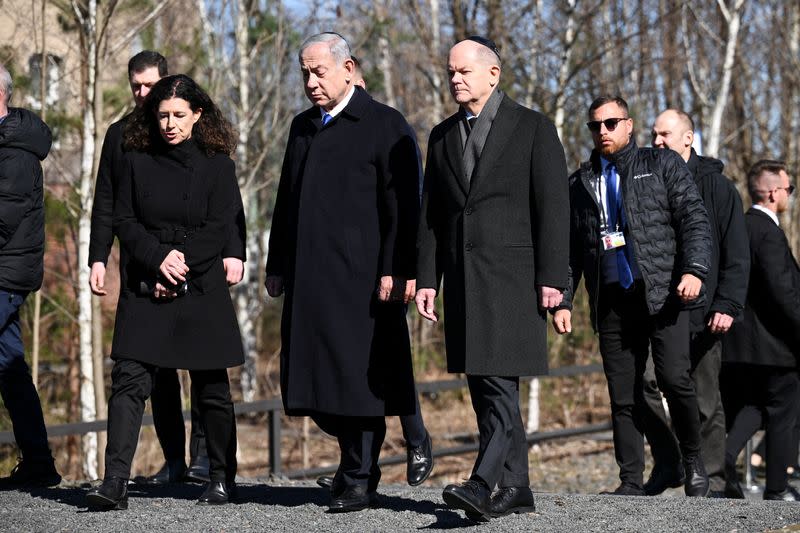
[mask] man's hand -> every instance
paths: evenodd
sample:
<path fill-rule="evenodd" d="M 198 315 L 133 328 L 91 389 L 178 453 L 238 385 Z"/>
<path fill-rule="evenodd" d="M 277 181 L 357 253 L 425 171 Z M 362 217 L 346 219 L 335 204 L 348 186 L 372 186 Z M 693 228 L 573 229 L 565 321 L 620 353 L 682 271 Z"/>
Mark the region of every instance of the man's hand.
<path fill-rule="evenodd" d="M 565 309 L 561 309 L 556 311 L 554 315 L 552 320 L 555 331 L 560 334 L 570 333 L 572 331 L 571 324 L 571 311 Z"/>
<path fill-rule="evenodd" d="M 539 306 L 543 309 L 549 309 L 559 305 L 564 297 L 561 290 L 545 286 L 538 286 L 539 300 Z"/>
<path fill-rule="evenodd" d="M 92 264 L 90 274 L 90 288 L 93 294 L 99 296 L 103 296 L 107 294 L 107 292 L 104 288 L 104 281 L 106 270 L 105 264 L 101 262 L 96 262 Z"/>
<path fill-rule="evenodd" d="M 405 292 L 403 296 L 403 301 L 406 305 L 413 300 L 414 300 L 416 291 L 416 279 L 411 279 L 406 281 Z"/>
<path fill-rule="evenodd" d="M 183 253 L 177 250 L 171 250 L 161 264 L 159 268 L 160 271 L 169 282 L 174 285 L 181 285 L 178 283 L 186 280 L 185 276 L 189 271 L 189 269 L 185 262 L 185 257 Z"/>
<path fill-rule="evenodd" d="M 729 330 L 733 323 L 733 317 L 725 313 L 715 312 L 708 323 L 711 333 L 718 334 L 726 333 Z"/>
<path fill-rule="evenodd" d="M 284 290 L 284 285 L 282 276 L 267 276 L 265 281 L 265 285 L 267 292 L 269 296 L 275 298 L 280 297 Z"/>
<path fill-rule="evenodd" d="M 159 282 L 157 282 L 153 294 L 154 298 L 159 299 L 171 299 L 176 297 L 178 295 L 175 291 L 168 289 L 162 284 Z"/>
<path fill-rule="evenodd" d="M 436 293 L 435 289 L 425 288 L 417 291 L 415 300 L 419 314 L 425 318 L 433 322 L 438 322 L 438 315 L 435 311 L 434 301 L 435 302 Z"/>
<path fill-rule="evenodd" d="M 683 303 L 687 303 L 693 301 L 699 296 L 702 285 L 702 281 L 697 277 L 687 273 L 682 275 L 681 280 L 677 288 L 677 293 Z"/>
<path fill-rule="evenodd" d="M 235 257 L 223 258 L 223 264 L 226 275 L 226 280 L 229 286 L 235 285 L 242 281 L 244 274 L 243 260 Z"/>

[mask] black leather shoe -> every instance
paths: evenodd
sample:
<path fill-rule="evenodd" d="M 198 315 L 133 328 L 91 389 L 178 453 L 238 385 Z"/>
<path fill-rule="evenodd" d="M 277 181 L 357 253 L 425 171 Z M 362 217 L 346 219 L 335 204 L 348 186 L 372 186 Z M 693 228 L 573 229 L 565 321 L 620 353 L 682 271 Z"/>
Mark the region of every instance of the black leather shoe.
<path fill-rule="evenodd" d="M 444 488 L 442 495 L 444 501 L 450 508 L 464 510 L 470 520 L 479 520 L 480 518 L 489 516 L 490 495 L 490 491 L 486 485 L 476 480 L 468 480 L 460 484 L 450 484 Z"/>
<path fill-rule="evenodd" d="M 646 495 L 651 496 L 659 495 L 669 488 L 676 488 L 685 484 L 685 474 L 682 466 L 678 464 L 675 468 L 663 467 L 656 465 L 651 472 L 650 476 L 643 486 L 644 491 Z"/>
<path fill-rule="evenodd" d="M 217 482 L 209 481 L 211 482 L 206 483 L 204 491 L 198 500 L 196 505 L 223 505 L 228 503 L 232 498 L 235 491 L 235 483 Z"/>
<path fill-rule="evenodd" d="M 432 445 L 431 439 L 428 433 L 425 440 L 420 446 L 407 448 L 407 481 L 410 486 L 417 486 L 423 483 L 429 476 L 432 471 L 433 466 Z"/>
<path fill-rule="evenodd" d="M 626 482 L 622 482 L 615 490 L 611 491 L 606 491 L 600 492 L 600 495 L 625 496 L 646 496 L 643 488 L 639 486 L 632 483 Z"/>
<path fill-rule="evenodd" d="M 0 478 L 0 489 L 13 489 L 25 487 L 51 487 L 59 485 L 61 481 L 61 477 L 55 468 L 54 461 L 50 458 L 39 461 L 20 459 L 8 477 Z"/>
<path fill-rule="evenodd" d="M 765 491 L 763 495 L 763 500 L 784 501 L 795 502 L 800 501 L 800 494 L 795 488 L 791 486 L 787 486 L 787 488 L 780 492 L 769 492 Z"/>
<path fill-rule="evenodd" d="M 333 482 L 334 478 L 331 476 L 319 476 L 316 481 L 317 485 L 325 489 L 332 490 Z"/>
<path fill-rule="evenodd" d="M 710 486 L 709 479 L 701 459 L 698 455 L 697 457 L 686 459 L 684 461 L 685 478 L 684 489 L 685 495 L 689 497 L 705 497 L 709 494 Z"/>
<path fill-rule="evenodd" d="M 210 482 L 210 462 L 208 456 L 199 456 L 191 459 L 189 467 L 185 472 L 185 480 L 200 483 L 206 483 Z"/>
<path fill-rule="evenodd" d="M 375 503 L 377 503 L 377 493 L 373 492 L 367 492 L 366 488 L 360 485 L 350 485 L 343 490 L 340 494 L 332 498 L 328 510 L 332 513 L 338 513 L 360 511 L 368 508 Z"/>
<path fill-rule="evenodd" d="M 535 506 L 532 492 L 529 487 L 510 487 L 506 488 L 500 488 L 496 493 L 491 496 L 489 507 L 489 515 L 494 518 L 505 516 L 511 514 L 530 513 L 535 511 Z"/>
<path fill-rule="evenodd" d="M 725 487 L 723 492 L 724 498 L 735 499 L 746 499 L 744 494 L 740 484 L 738 481 L 726 481 Z"/>
<path fill-rule="evenodd" d="M 153 475 L 142 478 L 137 478 L 135 481 L 141 480 L 142 483 L 150 485 L 159 485 L 179 482 L 183 481 L 187 469 L 183 459 L 166 461 L 160 470 Z"/>
<path fill-rule="evenodd" d="M 87 504 L 90 509 L 101 510 L 124 510 L 128 508 L 128 493 L 127 489 L 128 481 L 129 480 L 117 477 L 111 477 L 103 480 L 102 484 L 88 491 L 86 497 Z"/>

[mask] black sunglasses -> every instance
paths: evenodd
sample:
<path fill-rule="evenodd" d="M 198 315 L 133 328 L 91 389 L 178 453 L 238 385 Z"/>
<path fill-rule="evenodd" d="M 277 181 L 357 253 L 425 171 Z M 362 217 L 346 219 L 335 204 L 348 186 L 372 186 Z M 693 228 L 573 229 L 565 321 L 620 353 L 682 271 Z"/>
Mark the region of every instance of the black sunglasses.
<path fill-rule="evenodd" d="M 605 125 L 606 129 L 610 132 L 615 130 L 619 122 L 626 120 L 628 120 L 627 116 L 626 118 L 612 118 L 606 119 L 602 121 L 590 121 L 586 123 L 589 130 L 594 133 L 598 133 L 601 129 L 601 125 Z"/>
<path fill-rule="evenodd" d="M 498 48 L 496 44 L 493 40 L 477 35 L 473 35 L 466 38 L 465 40 L 469 40 L 475 42 L 489 48 L 497 57 L 499 61 L 500 55 Z"/>
<path fill-rule="evenodd" d="M 795 187 L 794 185 L 790 185 L 787 187 L 778 187 L 774 190 L 778 190 L 781 189 L 786 191 L 787 193 L 787 195 L 792 195 L 795 189 Z"/>

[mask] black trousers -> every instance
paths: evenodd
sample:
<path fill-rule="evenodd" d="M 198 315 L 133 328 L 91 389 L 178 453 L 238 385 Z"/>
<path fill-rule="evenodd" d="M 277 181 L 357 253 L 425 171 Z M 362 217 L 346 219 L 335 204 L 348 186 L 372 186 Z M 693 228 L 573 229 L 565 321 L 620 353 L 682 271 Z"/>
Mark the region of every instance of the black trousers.
<path fill-rule="evenodd" d="M 617 284 L 601 286 L 598 305 L 598 326 L 602 359 L 610 396 L 616 461 L 620 468 L 620 481 L 642 487 L 644 466 L 643 377 L 648 356 L 652 355 L 658 387 L 666 396 L 673 419 L 683 458 L 695 458 L 700 452 L 700 421 L 694 386 L 690 376 L 689 337 L 689 312 L 680 310 L 677 302 L 667 303 L 658 315 L 651 316 L 647 308 L 643 283 L 637 282 L 628 291 Z"/>
<path fill-rule="evenodd" d="M 724 412 L 721 399 L 719 377 L 721 365 L 721 338 L 706 329 L 691 335 L 690 344 L 691 377 L 695 387 L 700 420 L 700 440 L 701 457 L 710 480 L 711 491 L 723 491 L 725 482 L 724 461 L 726 433 Z M 676 469 L 682 460 L 678 441 L 673 432 L 664 409 L 654 370 L 652 359 L 648 359 L 643 386 L 645 402 L 642 412 L 644 419 L 644 433 L 650 446 L 652 455 L 656 466 Z"/>
<path fill-rule="evenodd" d="M 477 478 L 487 484 L 489 488 L 528 487 L 530 483 L 528 471 L 528 446 L 519 406 L 519 377 L 493 377 L 468 375 L 467 379 L 479 431 L 479 451 L 472 473 L 472 478 Z"/>
<path fill-rule="evenodd" d="M 158 368 L 155 374 L 151 396 L 151 401 L 155 430 L 166 460 L 184 460 L 185 454 L 185 426 L 182 412 L 181 389 L 177 369 Z M 207 456 L 205 437 L 200 419 L 200 412 L 195 388 L 191 386 L 191 412 L 190 455 L 192 459 L 202 456 Z"/>
<path fill-rule="evenodd" d="M 725 452 L 726 473 L 734 476 L 736 459 L 746 443 L 759 428 L 764 427 L 766 444 L 766 492 L 778 493 L 786 489 L 788 482 L 787 467 L 793 464 L 796 459 L 797 450 L 794 437 L 794 429 L 797 415 L 798 375 L 796 368 L 789 368 L 747 364 L 727 364 L 722 364 L 721 383 L 728 433 Z"/>
<path fill-rule="evenodd" d="M 334 478 L 333 492 L 334 496 L 348 486 L 361 485 L 370 493 L 377 489 L 381 476 L 381 472 L 378 463 L 380 452 L 385 436 L 386 430 L 384 417 L 365 417 L 334 415 L 323 413 L 316 413 L 310 417 L 325 432 L 337 438 L 340 449 L 340 458 L 339 467 Z"/>
<path fill-rule="evenodd" d="M 418 394 L 415 389 L 415 412 L 412 414 L 399 416 L 400 421 L 403 434 L 407 446 L 412 447 L 419 447 L 424 443 L 428 434 L 422 417 Z"/>
<path fill-rule="evenodd" d="M 105 476 L 129 479 L 132 462 L 136 448 L 146 399 L 150 396 L 157 368 L 137 361 L 121 359 L 116 361 L 112 370 L 112 389 L 108 407 L 108 438 L 105 455 L 106 467 Z M 206 438 L 206 443 L 210 464 L 210 479 L 217 482 L 234 481 L 236 472 L 236 427 L 228 377 L 226 369 L 212 370 L 191 370 L 190 375 Z"/>

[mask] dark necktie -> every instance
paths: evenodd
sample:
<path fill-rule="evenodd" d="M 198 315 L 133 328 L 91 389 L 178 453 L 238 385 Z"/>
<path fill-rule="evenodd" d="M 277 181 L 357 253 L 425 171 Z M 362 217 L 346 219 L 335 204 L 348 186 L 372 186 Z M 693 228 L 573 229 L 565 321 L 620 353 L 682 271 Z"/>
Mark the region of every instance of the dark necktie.
<path fill-rule="evenodd" d="M 624 210 L 622 204 L 622 198 L 617 183 L 617 174 L 614 164 L 609 164 L 606 168 L 606 187 L 608 211 L 607 221 L 608 225 L 608 231 L 623 231 L 625 221 Z M 629 248 L 627 244 L 616 249 L 616 257 L 618 272 L 619 282 L 622 287 L 628 289 L 633 283 L 633 279 L 628 256 L 628 252 Z"/>
<path fill-rule="evenodd" d="M 478 117 L 477 116 L 474 116 L 467 118 L 468 128 L 468 133 L 470 133 L 471 132 Z"/>

